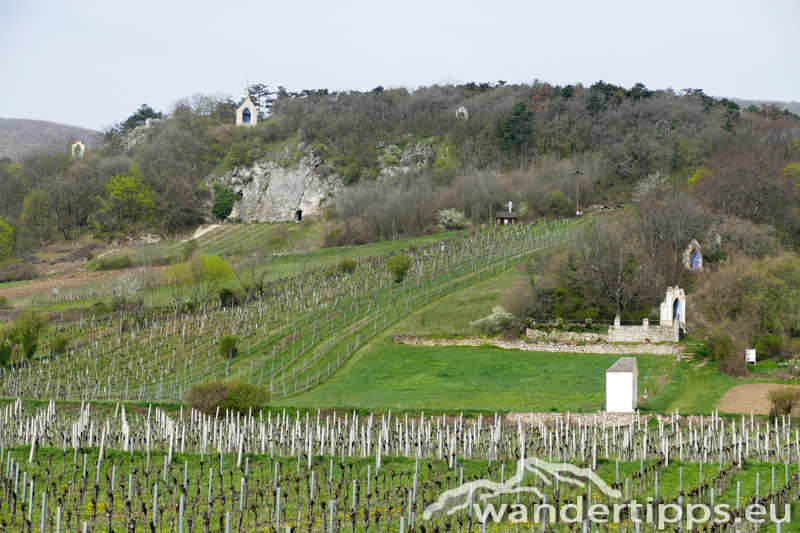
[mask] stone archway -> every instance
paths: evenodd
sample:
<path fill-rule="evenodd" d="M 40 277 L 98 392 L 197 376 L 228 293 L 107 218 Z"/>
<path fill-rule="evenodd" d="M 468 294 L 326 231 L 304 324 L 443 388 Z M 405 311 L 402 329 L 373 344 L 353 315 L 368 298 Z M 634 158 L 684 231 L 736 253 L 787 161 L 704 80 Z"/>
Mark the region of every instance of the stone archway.
<path fill-rule="evenodd" d="M 245 124 L 249 124 L 251 123 L 252 115 L 250 110 L 248 109 L 244 109 L 242 113 L 242 123 Z"/>
<path fill-rule="evenodd" d="M 676 319 L 680 321 L 681 303 L 679 299 L 680 298 L 675 298 L 674 302 L 673 303 L 673 308 L 672 319 L 676 321 Z"/>

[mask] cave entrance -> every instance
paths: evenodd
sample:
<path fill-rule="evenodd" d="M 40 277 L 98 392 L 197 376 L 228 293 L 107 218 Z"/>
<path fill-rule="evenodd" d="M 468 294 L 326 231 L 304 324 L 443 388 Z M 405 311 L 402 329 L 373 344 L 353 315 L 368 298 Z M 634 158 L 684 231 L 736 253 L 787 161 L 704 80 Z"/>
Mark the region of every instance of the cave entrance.
<path fill-rule="evenodd" d="M 295 213 L 295 215 L 294 220 L 299 222 L 300 221 L 302 220 L 302 210 L 297 210 Z"/>

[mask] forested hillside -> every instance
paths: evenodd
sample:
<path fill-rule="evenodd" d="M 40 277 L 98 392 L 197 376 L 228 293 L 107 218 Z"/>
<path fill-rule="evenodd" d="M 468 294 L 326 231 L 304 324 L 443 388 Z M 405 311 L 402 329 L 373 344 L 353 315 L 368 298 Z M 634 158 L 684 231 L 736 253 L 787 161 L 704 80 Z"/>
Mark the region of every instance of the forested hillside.
<path fill-rule="evenodd" d="M 90 149 L 96 146 L 101 136 L 99 132 L 84 128 L 45 121 L 20 119 L 12 119 L 0 118 L 0 159 L 5 158 L 15 160 L 33 149 L 49 145 L 61 147 L 69 145 L 75 140 L 81 140 Z"/>
<path fill-rule="evenodd" d="M 179 101 L 165 116 L 144 105 L 120 125 L 106 131 L 104 144 L 80 161 L 72 160 L 65 148 L 47 147 L 0 166 L 0 216 L 13 227 L 17 252 L 85 232 L 104 238 L 144 229 L 169 234 L 204 220 L 215 195 L 203 178 L 267 158 L 291 167 L 309 149 L 322 159 L 321 172 L 339 174 L 348 186 L 332 203 L 328 218 L 339 226 L 330 232 L 329 244 L 356 243 L 422 233 L 436 227 L 438 210 L 454 207 L 475 222 L 488 222 L 491 211 L 513 201 L 521 218 L 566 216 L 575 211 L 576 204 L 626 203 L 636 183 L 656 171 L 712 211 L 774 225 L 785 239 L 794 240 L 799 117 L 772 105 L 743 110 L 731 100 L 711 98 L 701 90 L 651 90 L 640 84 L 628 89 L 604 82 L 562 87 L 536 82 L 529 85 L 511 85 L 501 82 L 423 87 L 416 90 L 376 88 L 366 93 L 313 90 L 294 93 L 254 85 L 251 90 L 263 114 L 256 127 L 234 127 L 235 102 L 220 95 L 196 95 Z"/>

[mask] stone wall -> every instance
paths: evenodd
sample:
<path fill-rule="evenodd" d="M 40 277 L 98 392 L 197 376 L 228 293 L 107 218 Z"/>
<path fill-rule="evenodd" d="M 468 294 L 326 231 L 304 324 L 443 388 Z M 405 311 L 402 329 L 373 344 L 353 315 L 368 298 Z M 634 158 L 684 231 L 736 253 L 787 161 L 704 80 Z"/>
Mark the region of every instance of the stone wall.
<path fill-rule="evenodd" d="M 680 339 L 680 333 L 678 327 L 668 326 L 654 326 L 644 325 L 642 326 L 610 326 L 607 338 L 607 342 L 634 342 L 638 343 L 649 342 L 678 342 Z"/>
<path fill-rule="evenodd" d="M 475 336 L 462 339 L 434 339 L 403 335 L 398 335 L 392 338 L 397 342 L 410 345 L 423 346 L 475 346 L 490 345 L 502 348 L 535 351 L 570 353 L 612 354 L 617 355 L 649 354 L 662 355 L 682 354 L 684 346 L 668 344 L 655 345 L 651 344 L 621 345 L 603 342 L 580 345 L 573 343 L 534 342 L 519 340 L 512 341 L 483 339 Z"/>
<path fill-rule="evenodd" d="M 556 330 L 550 331 L 543 331 L 534 329 L 526 328 L 525 335 L 529 340 L 544 342 L 568 342 L 572 341 L 579 342 L 599 342 L 606 341 L 607 334 L 603 333 L 580 333 Z"/>
<path fill-rule="evenodd" d="M 646 322 L 641 326 L 609 326 L 609 333 L 579 333 L 555 330 L 548 332 L 527 328 L 525 334 L 527 338 L 534 341 L 555 343 L 574 342 L 588 342 L 592 343 L 603 342 L 649 343 L 664 342 L 679 342 L 679 328 L 672 326 L 652 326 Z"/>

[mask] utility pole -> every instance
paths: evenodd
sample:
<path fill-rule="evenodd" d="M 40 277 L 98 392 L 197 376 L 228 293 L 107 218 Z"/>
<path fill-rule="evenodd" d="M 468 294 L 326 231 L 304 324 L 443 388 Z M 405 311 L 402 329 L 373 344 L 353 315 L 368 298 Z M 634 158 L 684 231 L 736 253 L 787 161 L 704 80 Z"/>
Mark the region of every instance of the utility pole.
<path fill-rule="evenodd" d="M 579 196 L 579 175 L 583 175 L 583 174 L 580 170 L 576 170 L 571 174 L 576 177 L 576 216 L 580 218 Z"/>

